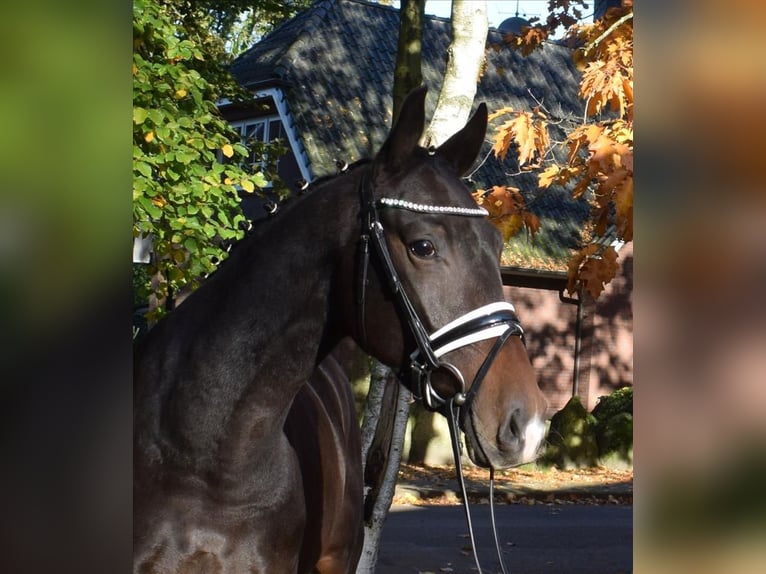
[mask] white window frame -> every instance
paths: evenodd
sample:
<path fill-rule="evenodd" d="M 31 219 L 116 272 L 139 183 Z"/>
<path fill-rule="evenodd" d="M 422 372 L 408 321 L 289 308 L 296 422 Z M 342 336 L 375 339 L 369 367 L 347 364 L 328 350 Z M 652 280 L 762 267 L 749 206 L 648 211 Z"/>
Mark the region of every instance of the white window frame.
<path fill-rule="evenodd" d="M 241 143 L 245 144 L 248 138 L 246 135 L 248 126 L 261 126 L 262 132 L 262 137 L 258 137 L 258 141 L 266 143 L 278 137 L 277 133 L 273 135 L 270 133 L 271 123 L 278 120 L 283 138 L 285 130 L 283 122 L 278 114 L 271 114 L 271 115 L 234 121 L 230 123 L 231 127 L 239 134 Z M 266 159 L 261 157 L 261 169 L 265 168 Z M 266 187 L 272 187 L 272 182 L 268 181 Z M 258 128 L 253 131 L 257 132 Z"/>

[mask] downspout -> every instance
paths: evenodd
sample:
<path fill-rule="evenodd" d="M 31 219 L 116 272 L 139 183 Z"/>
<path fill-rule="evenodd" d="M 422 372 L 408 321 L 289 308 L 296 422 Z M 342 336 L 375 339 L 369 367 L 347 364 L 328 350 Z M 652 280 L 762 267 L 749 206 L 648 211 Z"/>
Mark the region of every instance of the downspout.
<path fill-rule="evenodd" d="M 578 297 L 574 298 L 568 297 L 564 295 L 564 288 L 559 291 L 559 298 L 561 302 L 577 305 L 576 315 L 575 336 L 574 364 L 573 371 L 572 396 L 576 396 L 580 382 L 580 366 L 582 339 L 583 307 L 581 294 L 578 290 Z"/>

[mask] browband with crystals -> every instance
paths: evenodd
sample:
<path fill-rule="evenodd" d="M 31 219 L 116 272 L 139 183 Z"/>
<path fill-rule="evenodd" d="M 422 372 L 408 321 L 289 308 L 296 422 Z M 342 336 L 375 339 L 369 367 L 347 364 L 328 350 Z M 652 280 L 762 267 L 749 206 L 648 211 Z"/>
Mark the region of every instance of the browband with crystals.
<path fill-rule="evenodd" d="M 408 210 L 419 213 L 436 214 L 444 214 L 468 216 L 485 217 L 489 215 L 488 211 L 481 207 L 473 208 L 469 208 L 453 206 L 439 206 L 415 203 L 399 199 L 384 197 L 377 201 L 378 205 Z"/>

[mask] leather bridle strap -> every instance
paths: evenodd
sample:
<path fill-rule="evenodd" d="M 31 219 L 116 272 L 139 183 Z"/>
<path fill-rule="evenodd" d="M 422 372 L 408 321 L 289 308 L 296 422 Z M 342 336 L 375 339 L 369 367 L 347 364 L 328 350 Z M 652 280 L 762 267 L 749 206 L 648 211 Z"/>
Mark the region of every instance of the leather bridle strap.
<path fill-rule="evenodd" d="M 463 475 L 461 460 L 462 449 L 459 437 L 459 413 L 461 406 L 456 404 L 454 398 L 448 401 L 445 414 L 447 419 L 456 470 L 456 475 L 462 496 L 464 512 L 466 518 L 472 550 L 478 574 L 482 574 L 473 528 L 467 492 Z M 489 492 L 489 497 L 491 524 L 496 552 L 501 568 L 502 574 L 507 574 L 505 563 L 503 558 L 496 527 L 494 504 L 494 469 L 490 467 Z"/>
<path fill-rule="evenodd" d="M 360 243 L 359 284 L 357 288 L 358 314 L 358 327 L 362 341 L 366 346 L 365 305 L 365 295 L 369 262 L 369 243 L 371 242 L 374 251 L 383 267 L 398 308 L 402 313 L 413 334 L 419 351 L 430 368 L 435 369 L 439 364 L 430 346 L 428 334 L 411 301 L 404 290 L 387 246 L 382 225 L 379 220 L 376 206 L 373 196 L 370 171 L 372 167 L 363 171 L 359 187 L 360 193 L 362 228 Z"/>
<path fill-rule="evenodd" d="M 512 304 L 503 301 L 491 303 L 465 314 L 429 335 L 402 284 L 389 251 L 373 194 L 371 178 L 372 166 L 362 172 L 359 184 L 361 231 L 357 265 L 357 330 L 363 346 L 367 345 L 365 300 L 370 258 L 370 243 L 387 279 L 397 307 L 412 332 L 417 348 L 410 356 L 410 363 L 402 367 L 398 378 L 408 381 L 410 389 L 418 392 L 425 407 L 431 410 L 439 410 L 444 407 L 449 397 L 442 397 L 431 385 L 432 372 L 442 369 L 452 375 L 458 386 L 453 394 L 459 402 L 465 400 L 465 381 L 461 372 L 450 363 L 440 360 L 441 356 L 451 351 L 479 341 L 498 337 L 498 341 L 483 364 L 484 372 L 490 366 L 503 343 L 513 334 L 523 337 L 523 332 Z M 381 204 L 390 208 L 404 209 L 420 213 L 439 213 L 457 216 L 484 217 L 486 210 L 449 206 L 432 206 L 382 198 Z"/>
<path fill-rule="evenodd" d="M 523 338 L 523 330 L 516 316 L 512 305 L 505 302 L 498 302 L 484 306 L 469 313 L 436 331 L 430 338 L 435 356 L 439 359 L 441 368 L 448 368 L 456 377 L 463 388 L 453 395 L 459 405 L 468 400 L 477 393 L 481 383 L 504 344 L 513 335 Z M 467 394 L 463 375 L 454 367 L 440 358 L 446 353 L 477 342 L 495 337 L 495 342 L 475 376 Z M 441 396 L 431 384 L 430 373 L 422 363 L 421 358 L 417 351 L 411 357 L 411 371 L 422 372 L 418 385 L 422 401 L 425 407 L 431 410 L 441 410 L 452 397 Z"/>

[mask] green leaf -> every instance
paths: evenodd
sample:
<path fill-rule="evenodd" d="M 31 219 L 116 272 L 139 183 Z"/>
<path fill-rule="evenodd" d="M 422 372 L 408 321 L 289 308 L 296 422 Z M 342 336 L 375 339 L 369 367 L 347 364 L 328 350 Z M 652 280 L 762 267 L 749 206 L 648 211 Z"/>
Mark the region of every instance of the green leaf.
<path fill-rule="evenodd" d="M 168 127 L 162 126 L 157 126 L 155 132 L 158 138 L 163 141 L 167 143 L 171 143 L 171 131 Z"/>
<path fill-rule="evenodd" d="M 165 115 L 161 110 L 156 109 L 148 110 L 148 116 L 151 121 L 156 125 L 160 125 L 164 123 Z"/>
<path fill-rule="evenodd" d="M 215 237 L 217 233 L 217 229 L 212 225 L 210 223 L 206 223 L 203 227 L 203 231 L 205 235 L 209 238 L 211 238 Z"/>
<path fill-rule="evenodd" d="M 268 184 L 268 180 L 267 182 L 266 178 L 262 172 L 258 172 L 252 176 L 251 177 L 251 178 L 258 187 L 266 187 Z"/>
<path fill-rule="evenodd" d="M 189 237 L 183 243 L 185 248 L 192 253 L 196 252 L 197 250 L 197 242 L 195 238 L 191 237 Z"/>
<path fill-rule="evenodd" d="M 160 218 L 162 215 L 162 210 L 152 203 L 151 199 L 144 196 L 138 198 L 139 204 L 150 217 L 156 219 Z"/>
<path fill-rule="evenodd" d="M 147 178 L 150 178 L 152 175 L 152 170 L 150 165 L 144 162 L 134 162 L 134 168 L 142 175 Z"/>
<path fill-rule="evenodd" d="M 147 117 L 147 111 L 143 108 L 137 107 L 133 107 L 133 122 L 138 125 L 143 123 Z"/>
<path fill-rule="evenodd" d="M 199 157 L 199 154 L 195 152 L 176 151 L 175 156 L 177 161 L 183 164 L 188 164 Z"/>

